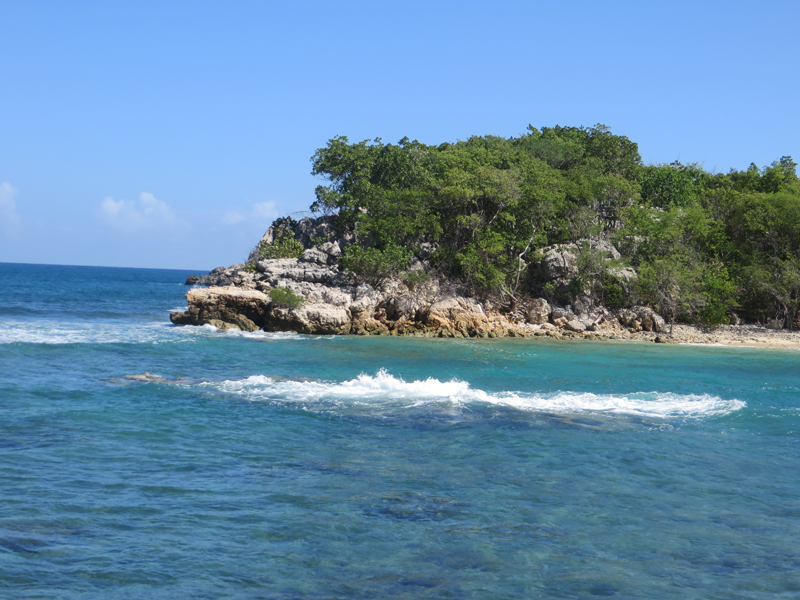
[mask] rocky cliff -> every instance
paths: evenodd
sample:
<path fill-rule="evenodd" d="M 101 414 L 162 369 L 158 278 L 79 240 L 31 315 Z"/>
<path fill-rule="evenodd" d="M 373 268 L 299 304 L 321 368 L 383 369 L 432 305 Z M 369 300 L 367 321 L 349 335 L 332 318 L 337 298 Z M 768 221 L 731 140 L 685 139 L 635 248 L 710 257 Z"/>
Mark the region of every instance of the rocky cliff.
<path fill-rule="evenodd" d="M 284 331 L 313 334 L 404 335 L 431 337 L 521 337 L 542 336 L 557 337 L 625 338 L 633 335 L 653 339 L 666 328 L 664 320 L 649 308 L 640 306 L 614 311 L 579 300 L 572 305 L 554 306 L 543 298 L 530 298 L 518 301 L 511 307 L 468 296 L 457 283 L 436 276 L 425 261 L 417 260 L 410 268 L 426 274 L 410 283 L 400 278 L 389 279 L 377 289 L 366 283 L 353 282 L 337 263 L 345 247 L 354 242 L 352 235 L 335 237 L 329 217 L 303 219 L 294 226 L 295 237 L 305 249 L 299 258 L 262 259 L 258 251 L 253 252 L 246 263 L 213 270 L 209 275 L 187 281 L 205 286 L 192 288 L 187 294 L 188 311 L 171 313 L 172 323 L 198 325 L 211 324 L 221 329 Z M 569 247 L 547 248 L 538 267 L 541 277 L 562 287 L 568 285 L 574 264 L 573 249 Z M 296 302 L 288 303 L 273 290 L 289 291 Z M 615 259 L 616 249 L 605 241 L 602 250 Z M 635 278 L 635 273 L 621 270 L 619 276 L 623 279 Z M 261 242 L 272 243 L 273 231 L 271 227 Z"/>

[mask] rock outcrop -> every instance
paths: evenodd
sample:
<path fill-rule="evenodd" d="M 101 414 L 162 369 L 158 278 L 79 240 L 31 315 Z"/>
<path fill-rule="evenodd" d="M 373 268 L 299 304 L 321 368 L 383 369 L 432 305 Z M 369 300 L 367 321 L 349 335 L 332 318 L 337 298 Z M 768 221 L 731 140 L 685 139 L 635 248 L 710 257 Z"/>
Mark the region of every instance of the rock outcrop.
<path fill-rule="evenodd" d="M 452 282 L 440 280 L 432 272 L 410 287 L 399 279 L 391 279 L 378 290 L 367 284 L 354 282 L 338 267 L 338 258 L 346 247 L 354 242 L 354 235 L 336 235 L 331 216 L 318 219 L 303 219 L 294 226 L 295 238 L 302 242 L 305 249 L 299 258 L 263 259 L 256 250 L 244 264 L 218 268 L 190 283 L 203 285 L 187 292 L 188 311 L 171 313 L 172 323 L 199 325 L 210 324 L 222 329 L 289 331 L 311 334 L 406 335 L 433 337 L 583 337 L 590 338 L 625 337 L 635 334 L 654 336 L 667 330 L 663 319 L 649 308 L 641 306 L 612 311 L 579 299 L 572 306 L 554 306 L 544 298 L 521 300 L 512 307 L 498 307 L 468 296 Z M 577 246 L 571 244 L 546 249 L 538 268 L 546 280 L 566 285 L 575 272 Z M 610 259 L 617 259 L 620 253 L 608 242 L 597 241 L 591 246 Z M 430 271 L 426 261 L 435 248 L 429 243 L 412 268 L 424 272 Z M 273 231 L 271 227 L 261 240 L 267 244 L 273 240 Z M 298 300 L 293 306 L 285 301 L 286 294 Z M 281 289 L 281 293 L 273 298 L 272 291 Z"/>

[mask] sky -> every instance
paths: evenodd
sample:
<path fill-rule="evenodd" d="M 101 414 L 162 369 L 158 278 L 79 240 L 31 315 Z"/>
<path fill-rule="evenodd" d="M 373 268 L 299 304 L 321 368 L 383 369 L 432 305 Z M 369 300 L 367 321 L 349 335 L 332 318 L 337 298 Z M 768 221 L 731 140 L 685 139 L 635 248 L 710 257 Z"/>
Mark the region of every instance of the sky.
<path fill-rule="evenodd" d="M 800 1 L 659 1 L 397 2 L 178 2 L 0 1 L 0 262 L 195 269 L 199 272 L 243 261 L 276 216 L 304 217 L 322 180 L 311 175 L 310 157 L 336 135 L 395 143 L 405 136 L 430 144 L 463 140 L 473 135 L 517 136 L 529 126 L 606 126 L 638 143 L 644 163 L 695 162 L 717 172 L 767 165 L 786 154 L 800 160 L 800 35 Z"/>

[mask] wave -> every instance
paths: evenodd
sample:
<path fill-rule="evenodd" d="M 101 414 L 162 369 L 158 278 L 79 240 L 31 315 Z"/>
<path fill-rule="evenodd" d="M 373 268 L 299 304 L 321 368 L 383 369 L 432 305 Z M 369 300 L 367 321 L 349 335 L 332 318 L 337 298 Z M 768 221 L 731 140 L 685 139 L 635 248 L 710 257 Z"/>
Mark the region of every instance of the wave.
<path fill-rule="evenodd" d="M 258 374 L 241 380 L 227 380 L 220 383 L 204 383 L 199 385 L 214 387 L 227 394 L 242 396 L 255 401 L 266 401 L 296 404 L 308 408 L 414 408 L 424 406 L 468 410 L 472 407 L 494 405 L 532 413 L 623 415 L 653 418 L 695 418 L 725 415 L 745 407 L 745 403 L 738 400 L 728 400 L 706 394 L 699 395 L 656 392 L 639 392 L 631 394 L 597 394 L 586 392 L 529 393 L 508 391 L 492 393 L 472 388 L 468 382 L 456 379 L 443 381 L 433 378 L 408 382 L 394 376 L 382 369 L 374 376 L 362 374 L 355 379 L 338 383 L 317 381 L 282 380 Z"/>
<path fill-rule="evenodd" d="M 0 344 L 28 343 L 33 344 L 100 344 L 123 343 L 171 343 L 190 342 L 209 337 L 241 337 L 269 339 L 302 339 L 298 334 L 258 332 L 249 333 L 234 330 L 223 332 L 212 325 L 196 326 L 176 326 L 164 321 L 152 321 L 136 323 L 123 323 L 111 321 L 37 321 L 0 321 Z"/>

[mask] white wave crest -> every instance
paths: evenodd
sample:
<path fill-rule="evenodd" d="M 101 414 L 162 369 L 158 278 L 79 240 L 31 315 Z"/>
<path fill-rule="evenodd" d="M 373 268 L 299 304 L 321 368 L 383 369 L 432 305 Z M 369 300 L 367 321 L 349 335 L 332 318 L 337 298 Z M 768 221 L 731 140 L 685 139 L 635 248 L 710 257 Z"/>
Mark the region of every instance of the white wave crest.
<path fill-rule="evenodd" d="M 136 323 L 116 321 L 59 321 L 38 320 L 34 321 L 0 321 L 0 344 L 26 343 L 37 344 L 99 344 L 122 343 L 160 343 L 191 342 L 204 337 L 235 336 L 273 340 L 292 339 L 303 339 L 300 335 L 287 333 L 269 333 L 261 331 L 251 333 L 234 330 L 223 332 L 212 325 L 204 325 L 199 327 L 187 326 L 175 326 L 165 321 Z"/>
<path fill-rule="evenodd" d="M 374 376 L 362 374 L 355 379 L 339 383 L 314 381 L 280 380 L 258 374 L 242 380 L 230 380 L 215 384 L 207 383 L 202 385 L 213 386 L 228 394 L 240 395 L 252 400 L 264 400 L 299 404 L 310 408 L 314 406 L 355 407 L 359 406 L 409 408 L 427 405 L 448 405 L 454 408 L 467 408 L 471 405 L 500 405 L 527 412 L 566 414 L 626 415 L 655 418 L 698 417 L 720 416 L 743 408 L 745 403 L 738 400 L 725 400 L 716 396 L 651 392 L 641 392 L 623 395 L 570 392 L 540 393 L 508 392 L 491 393 L 470 387 L 468 382 L 455 379 L 444 382 L 434 378 L 407 382 L 382 370 Z"/>

